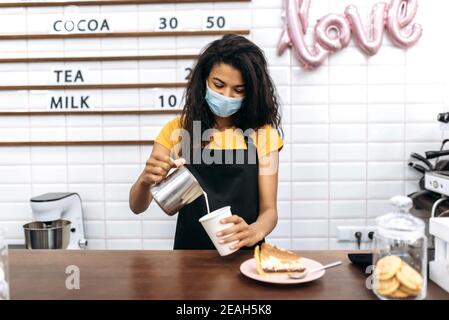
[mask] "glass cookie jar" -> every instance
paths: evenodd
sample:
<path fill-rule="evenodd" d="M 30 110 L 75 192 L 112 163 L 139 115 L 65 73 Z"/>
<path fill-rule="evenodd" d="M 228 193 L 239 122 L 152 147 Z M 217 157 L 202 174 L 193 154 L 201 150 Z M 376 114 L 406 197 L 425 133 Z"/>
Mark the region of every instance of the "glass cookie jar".
<path fill-rule="evenodd" d="M 404 195 L 391 198 L 390 202 L 395 208 L 394 212 L 381 216 L 376 219 L 377 228 L 373 240 L 373 289 L 378 298 L 385 300 L 407 299 L 410 300 L 420 300 L 425 298 L 427 293 L 427 239 L 425 233 L 425 223 L 421 220 L 413 216 L 409 211 L 413 205 L 412 200 Z"/>

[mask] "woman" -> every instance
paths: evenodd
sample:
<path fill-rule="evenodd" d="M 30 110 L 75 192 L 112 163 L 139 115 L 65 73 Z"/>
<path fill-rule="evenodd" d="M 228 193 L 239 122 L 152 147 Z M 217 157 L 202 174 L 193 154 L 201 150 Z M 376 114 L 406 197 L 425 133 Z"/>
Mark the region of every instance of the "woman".
<path fill-rule="evenodd" d="M 210 211 L 230 204 L 233 215 L 221 221 L 223 223 L 234 223 L 234 225 L 216 234 L 221 243 L 238 242 L 230 248 L 252 248 L 259 243 L 273 230 L 277 223 L 278 151 L 283 147 L 283 141 L 277 132 L 281 132 L 279 105 L 275 87 L 268 73 L 266 60 L 260 48 L 246 38 L 235 35 L 226 35 L 207 46 L 200 56 L 192 72 L 185 94 L 185 104 L 181 115 L 167 123 L 156 138 L 151 155 L 144 169 L 130 190 L 130 209 L 137 214 L 146 210 L 152 200 L 149 189 L 151 185 L 164 179 L 171 168 L 185 164 L 194 175 L 208 196 Z M 200 197 L 179 211 L 174 244 L 174 249 L 214 249 L 214 245 L 198 221 L 207 211 L 204 197 Z"/>

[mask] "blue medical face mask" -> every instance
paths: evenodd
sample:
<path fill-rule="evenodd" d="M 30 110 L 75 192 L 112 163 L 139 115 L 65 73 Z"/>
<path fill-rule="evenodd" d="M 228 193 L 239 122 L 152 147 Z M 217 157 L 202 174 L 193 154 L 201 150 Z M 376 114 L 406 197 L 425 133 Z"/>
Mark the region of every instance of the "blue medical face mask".
<path fill-rule="evenodd" d="M 232 98 L 224 96 L 216 92 L 209 87 L 206 80 L 206 94 L 205 98 L 211 110 L 216 116 L 223 117 L 228 117 L 234 114 L 241 108 L 243 97 L 237 98 Z"/>

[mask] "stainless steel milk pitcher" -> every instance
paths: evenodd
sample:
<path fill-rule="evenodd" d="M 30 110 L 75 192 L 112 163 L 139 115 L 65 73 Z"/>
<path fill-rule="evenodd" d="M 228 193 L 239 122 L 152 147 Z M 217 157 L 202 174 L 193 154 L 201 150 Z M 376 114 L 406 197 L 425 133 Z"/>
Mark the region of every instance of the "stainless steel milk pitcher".
<path fill-rule="evenodd" d="M 192 202 L 200 196 L 203 195 L 203 191 L 197 180 L 189 170 L 184 166 L 182 166 L 177 168 L 163 180 L 151 187 L 150 191 L 154 199 L 167 215 L 173 215 L 186 205 Z"/>

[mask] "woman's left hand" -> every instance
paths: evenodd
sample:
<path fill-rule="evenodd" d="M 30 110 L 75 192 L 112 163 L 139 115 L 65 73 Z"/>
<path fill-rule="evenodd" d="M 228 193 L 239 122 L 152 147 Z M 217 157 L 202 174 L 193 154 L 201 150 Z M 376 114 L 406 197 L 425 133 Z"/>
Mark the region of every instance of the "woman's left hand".
<path fill-rule="evenodd" d="M 219 237 L 219 243 L 229 243 L 237 240 L 240 241 L 229 248 L 233 249 L 239 249 L 245 246 L 249 247 L 255 245 L 260 241 L 258 233 L 253 225 L 248 225 L 245 220 L 237 215 L 232 215 L 231 217 L 225 218 L 220 221 L 223 224 L 232 223 L 236 224 L 233 226 L 225 229 L 217 233 L 217 237 Z M 232 234 L 232 236 L 228 236 Z"/>

